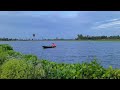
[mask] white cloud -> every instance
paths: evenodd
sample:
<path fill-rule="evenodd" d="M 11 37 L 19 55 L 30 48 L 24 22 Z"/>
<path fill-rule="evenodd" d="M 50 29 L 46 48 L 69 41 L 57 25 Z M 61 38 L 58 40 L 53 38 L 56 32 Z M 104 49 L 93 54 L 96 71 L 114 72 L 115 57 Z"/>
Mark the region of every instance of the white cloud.
<path fill-rule="evenodd" d="M 107 20 L 105 21 L 97 22 L 94 24 L 98 24 L 91 29 L 96 29 L 109 28 L 119 28 L 120 26 L 120 18 L 116 18 L 116 19 Z"/>
<path fill-rule="evenodd" d="M 103 21 L 95 22 L 95 24 L 107 23 L 109 22 L 116 21 L 120 20 L 120 18 L 114 18 L 116 19 L 112 19 Z"/>

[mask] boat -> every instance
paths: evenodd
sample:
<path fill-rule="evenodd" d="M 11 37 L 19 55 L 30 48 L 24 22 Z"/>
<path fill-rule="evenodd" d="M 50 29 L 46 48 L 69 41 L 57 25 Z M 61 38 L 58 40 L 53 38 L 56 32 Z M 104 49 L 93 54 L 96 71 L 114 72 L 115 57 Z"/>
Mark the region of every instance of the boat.
<path fill-rule="evenodd" d="M 41 46 L 44 48 L 55 48 L 57 46 Z"/>

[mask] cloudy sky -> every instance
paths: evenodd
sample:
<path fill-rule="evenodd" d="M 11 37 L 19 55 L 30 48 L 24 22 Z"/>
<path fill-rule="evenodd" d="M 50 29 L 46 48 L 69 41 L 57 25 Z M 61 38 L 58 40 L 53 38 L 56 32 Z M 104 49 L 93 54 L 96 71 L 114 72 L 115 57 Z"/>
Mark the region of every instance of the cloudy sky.
<path fill-rule="evenodd" d="M 0 11 L 0 37 L 17 38 L 32 38 L 32 34 L 35 33 L 37 38 L 41 39 L 42 38 L 57 38 L 55 37 L 62 38 L 74 38 L 78 35 L 76 34 L 91 35 L 108 35 L 106 36 L 113 35 L 120 35 L 120 11 Z"/>

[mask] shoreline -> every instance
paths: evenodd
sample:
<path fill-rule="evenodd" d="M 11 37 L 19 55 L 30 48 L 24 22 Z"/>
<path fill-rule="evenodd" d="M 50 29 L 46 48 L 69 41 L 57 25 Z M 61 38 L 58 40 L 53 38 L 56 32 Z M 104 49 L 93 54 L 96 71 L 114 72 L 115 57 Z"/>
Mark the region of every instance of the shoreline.
<path fill-rule="evenodd" d="M 111 40 L 12 40 L 13 41 L 34 41 L 32 42 L 37 41 L 120 41 L 120 40 L 113 39 Z M 2 42 L 1 40 L 0 42 Z M 6 40 L 6 42 L 7 42 L 7 41 Z M 11 40 L 10 40 L 10 41 L 11 41 Z"/>

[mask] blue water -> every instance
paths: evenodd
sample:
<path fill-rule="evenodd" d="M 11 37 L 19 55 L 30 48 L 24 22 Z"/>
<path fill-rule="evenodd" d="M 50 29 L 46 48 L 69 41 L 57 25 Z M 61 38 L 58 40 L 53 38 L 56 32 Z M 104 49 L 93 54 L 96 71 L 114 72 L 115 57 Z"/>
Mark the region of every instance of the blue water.
<path fill-rule="evenodd" d="M 45 45 L 50 45 L 53 41 L 0 41 L 0 44 L 10 44 L 14 49 L 16 51 L 20 52 L 24 54 L 33 54 L 37 56 L 38 56 L 39 59 L 44 59 L 57 62 L 59 63 L 63 62 L 66 63 L 89 62 L 95 58 L 99 59 L 98 60 L 101 64 L 103 66 L 106 68 L 110 66 L 110 65 L 114 68 L 120 68 L 120 42 L 110 41 L 55 41 L 53 42 L 58 46 L 55 48 L 43 49 L 42 46 Z"/>

